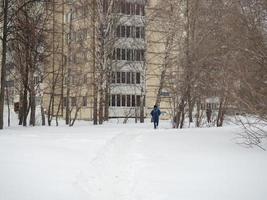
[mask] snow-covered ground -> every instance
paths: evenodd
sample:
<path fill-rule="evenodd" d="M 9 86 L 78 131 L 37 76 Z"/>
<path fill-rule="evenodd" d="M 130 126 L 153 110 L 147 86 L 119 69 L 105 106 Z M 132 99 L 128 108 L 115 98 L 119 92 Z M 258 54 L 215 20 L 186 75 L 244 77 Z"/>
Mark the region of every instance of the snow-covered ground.
<path fill-rule="evenodd" d="M 109 123 L 102 126 L 93 126 L 83 122 L 71 128 L 63 126 L 57 127 L 45 127 L 25 128 L 13 127 L 0 132 L 0 200 L 267 200 L 267 153 L 258 148 L 248 149 L 236 144 L 236 133 L 240 131 L 237 126 L 227 126 L 223 128 L 212 128 L 173 130 L 168 122 L 161 123 L 159 130 L 153 130 L 152 124 L 124 124 Z"/>

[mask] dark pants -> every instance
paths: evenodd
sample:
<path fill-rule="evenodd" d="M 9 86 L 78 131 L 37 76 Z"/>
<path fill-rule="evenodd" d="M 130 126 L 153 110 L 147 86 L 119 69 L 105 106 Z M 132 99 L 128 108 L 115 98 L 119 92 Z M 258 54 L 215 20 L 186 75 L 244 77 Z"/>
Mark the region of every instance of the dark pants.
<path fill-rule="evenodd" d="M 159 120 L 154 120 L 154 128 L 155 130 L 158 126 L 159 122 Z"/>

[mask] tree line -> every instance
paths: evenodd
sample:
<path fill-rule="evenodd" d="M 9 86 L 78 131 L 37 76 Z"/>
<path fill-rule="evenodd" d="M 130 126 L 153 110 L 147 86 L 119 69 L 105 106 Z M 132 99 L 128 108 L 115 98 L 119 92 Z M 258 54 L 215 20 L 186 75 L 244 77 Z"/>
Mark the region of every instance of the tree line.
<path fill-rule="evenodd" d="M 267 122 L 267 66 L 266 62 L 267 52 L 266 42 L 267 22 L 267 3 L 263 0 L 233 0 L 229 1 L 221 0 L 210 1 L 204 0 L 159 0 L 150 11 L 137 11 L 146 13 L 144 24 L 147 38 L 155 37 L 153 30 L 158 34 L 154 39 L 154 43 L 159 43 L 161 52 L 158 78 L 159 82 L 155 104 L 160 105 L 164 100 L 161 95 L 166 89 L 170 95 L 171 115 L 176 128 L 183 128 L 186 119 L 197 127 L 203 126 L 204 116 L 209 115 L 209 108 L 202 110 L 200 105 L 211 97 L 216 97 L 218 108 L 214 122 L 217 127 L 223 126 L 225 115 L 231 111 L 248 116 L 254 116 L 258 123 L 252 123 L 247 117 L 241 116 L 241 121 L 247 131 L 247 141 L 258 144 L 259 138 L 266 136 L 266 132 L 260 127 Z M 66 124 L 73 126 L 83 102 L 81 95 L 84 89 L 81 82 L 85 76 L 82 68 L 74 72 L 71 68 L 71 57 L 76 49 L 82 49 L 89 54 L 88 62 L 92 65 L 91 81 L 85 84 L 92 86 L 93 106 L 93 124 L 101 124 L 109 118 L 109 99 L 112 86 L 112 66 L 117 65 L 112 58 L 117 41 L 116 32 L 121 20 L 121 16 L 113 14 L 121 12 L 120 1 L 112 0 L 83 0 L 75 1 L 73 8 L 78 5 L 82 6 L 87 9 L 84 22 L 84 26 L 90 30 L 90 40 L 74 43 L 72 37 L 75 24 L 72 14 L 68 23 L 62 29 L 62 47 L 57 46 L 56 38 L 50 35 L 57 28 L 55 23 L 51 23 L 51 14 L 53 19 L 55 10 L 60 1 L 49 2 L 45 1 L 29 0 L 18 1 L 14 0 L 2 0 L 1 15 L 1 42 L 2 40 L 0 107 L 0 128 L 3 128 L 3 118 L 5 97 L 8 92 L 6 82 L 7 64 L 11 59 L 17 73 L 8 75 L 13 76 L 17 83 L 15 87 L 20 97 L 19 124 L 26 126 L 28 115 L 30 116 L 30 125 L 35 126 L 36 106 L 35 98 L 38 93 L 41 97 L 44 90 L 36 80 L 34 75 L 39 74 L 41 78 L 49 80 L 49 100 L 48 109 L 45 117 L 43 103 L 41 103 L 42 122 L 44 126 L 46 117 L 49 126 L 55 117 L 57 124 L 59 116 L 65 115 Z M 144 101 L 145 93 L 141 96 L 140 121 L 144 122 Z M 79 81 L 75 85 L 71 85 L 71 76 L 74 73 Z M 154 59 L 160 59 L 146 56 L 144 63 L 144 67 Z M 73 95 L 77 97 L 77 103 L 71 104 L 70 99 Z M 57 61 L 54 52 L 61 53 L 61 61 Z M 49 59 L 51 64 L 52 55 L 52 67 L 46 67 Z M 67 42 L 63 41 L 67 34 L 70 38 Z M 61 12 L 65 13 L 63 5 Z M 144 93 L 146 88 L 140 88 Z M 59 62 L 61 66 L 55 67 Z"/>

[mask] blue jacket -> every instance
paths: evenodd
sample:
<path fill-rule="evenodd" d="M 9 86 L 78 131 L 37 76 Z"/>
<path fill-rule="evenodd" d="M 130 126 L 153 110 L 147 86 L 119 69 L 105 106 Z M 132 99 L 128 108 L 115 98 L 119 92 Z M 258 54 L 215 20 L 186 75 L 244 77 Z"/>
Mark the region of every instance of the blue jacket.
<path fill-rule="evenodd" d="M 161 113 L 160 109 L 156 108 L 157 109 L 153 109 L 150 114 L 151 114 L 151 115 L 153 119 L 153 121 L 159 121 L 159 117 Z"/>

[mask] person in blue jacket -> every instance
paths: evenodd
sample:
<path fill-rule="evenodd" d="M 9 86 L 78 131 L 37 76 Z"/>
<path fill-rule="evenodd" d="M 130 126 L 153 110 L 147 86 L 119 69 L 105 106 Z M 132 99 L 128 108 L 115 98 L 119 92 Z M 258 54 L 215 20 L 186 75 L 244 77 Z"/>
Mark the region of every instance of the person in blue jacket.
<path fill-rule="evenodd" d="M 159 117 L 161 113 L 160 109 L 156 106 L 158 105 L 155 105 L 153 110 L 152 110 L 150 114 L 151 114 L 153 122 L 154 122 L 154 129 L 156 129 L 158 127 L 159 123 Z"/>

